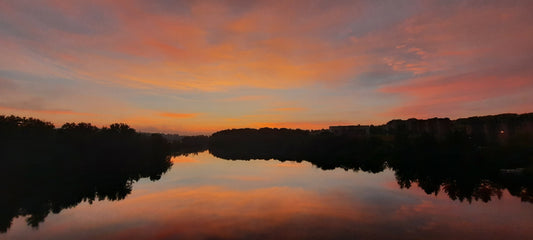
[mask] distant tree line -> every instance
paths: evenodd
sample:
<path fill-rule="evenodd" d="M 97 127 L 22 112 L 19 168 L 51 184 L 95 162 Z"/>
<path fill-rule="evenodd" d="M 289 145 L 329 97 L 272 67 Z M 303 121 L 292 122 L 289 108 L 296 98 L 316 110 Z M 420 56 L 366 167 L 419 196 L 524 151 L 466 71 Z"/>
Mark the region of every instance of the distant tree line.
<path fill-rule="evenodd" d="M 363 171 L 375 173 L 380 172 L 387 168 L 394 169 L 399 186 L 409 188 L 415 182 L 430 195 L 444 192 L 452 199 L 471 201 L 475 200 L 488 201 L 493 197 L 500 197 L 502 189 L 508 189 L 511 194 L 520 198 L 524 201 L 533 202 L 533 114 L 505 114 L 496 116 L 474 117 L 452 121 L 448 119 L 408 120 L 394 120 L 382 126 L 339 126 L 324 130 L 302 130 L 267 128 L 257 129 L 234 129 L 221 131 L 213 134 L 209 140 L 209 151 L 215 156 L 230 160 L 273 159 L 299 161 L 308 161 L 322 169 L 342 168 L 346 170 Z"/>

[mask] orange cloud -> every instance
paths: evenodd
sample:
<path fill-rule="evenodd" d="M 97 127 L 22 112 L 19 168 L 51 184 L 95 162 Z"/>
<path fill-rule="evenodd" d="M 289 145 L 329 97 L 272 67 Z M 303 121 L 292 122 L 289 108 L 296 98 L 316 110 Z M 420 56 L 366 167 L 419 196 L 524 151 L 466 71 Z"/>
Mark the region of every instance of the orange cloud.
<path fill-rule="evenodd" d="M 159 114 L 160 116 L 172 118 L 193 118 L 199 115 L 196 113 L 178 113 L 164 112 Z"/>
<path fill-rule="evenodd" d="M 58 110 L 50 109 L 46 110 L 42 109 L 34 109 L 16 108 L 1 106 L 0 105 L 0 110 L 4 110 L 6 111 L 13 112 L 13 114 L 17 114 L 21 112 L 29 112 L 42 114 L 51 115 L 73 115 L 90 116 L 94 116 L 97 114 L 78 112 L 70 110 Z"/>
<path fill-rule="evenodd" d="M 210 91 L 233 86 L 251 86 L 277 89 L 298 86 L 317 81 L 343 81 L 342 77 L 358 71 L 356 67 L 364 62 L 364 58 L 359 60 L 348 54 L 340 58 L 333 54 L 344 52 L 342 49 L 334 49 L 317 39 L 310 39 L 293 34 L 289 37 L 280 37 L 255 39 L 254 35 L 260 27 L 266 34 L 283 34 L 294 30 L 280 19 L 290 19 L 291 12 L 279 11 L 283 6 L 268 7 L 269 11 L 276 11 L 285 15 L 278 19 L 274 19 L 264 14 L 264 10 L 254 8 L 236 22 L 250 22 L 240 32 L 240 44 L 223 29 L 235 29 L 229 26 L 236 24 L 225 5 L 214 7 L 199 3 L 191 3 L 193 15 L 188 18 L 181 16 L 170 17 L 149 12 L 139 3 L 129 3 L 127 7 L 111 3 L 99 2 L 97 4 L 117 12 L 121 22 L 123 31 L 112 33 L 106 40 L 78 34 L 57 32 L 57 36 L 61 36 L 71 40 L 70 44 L 77 49 L 69 49 L 57 54 L 42 47 L 41 51 L 67 61 L 66 64 L 75 68 L 81 73 L 100 79 L 104 78 L 129 87 L 166 87 L 178 89 L 198 89 Z M 98 46 L 111 53 L 115 52 L 151 60 L 149 64 L 136 62 L 126 58 L 117 59 L 111 56 L 78 50 L 84 48 L 77 43 Z M 205 11 L 215 12 L 219 18 L 215 27 L 220 29 L 220 35 L 216 36 L 217 40 L 210 43 L 207 39 L 210 18 L 200 13 Z M 309 21 L 327 20 L 321 12 L 317 17 L 312 17 Z M 310 31 L 314 31 L 323 26 L 314 24 Z M 270 22 L 270 27 L 264 28 L 265 21 Z M 59 11 L 68 11 L 63 7 L 58 7 Z M 186 73 L 186 77 L 181 76 L 178 72 Z M 150 19 L 150 21 L 141 21 L 141 19 Z M 157 31 L 152 26 L 157 26 Z"/>
<path fill-rule="evenodd" d="M 488 1 L 476 5 L 469 2 L 442 4 L 437 1 L 409 4 L 399 1 L 386 4 L 352 1 L 335 4 L 319 1 L 314 2 L 296 1 L 273 3 L 249 0 L 247 4 L 193 1 L 174 3 L 118 0 L 111 1 L 43 1 L 27 6 L 19 1 L 1 2 L 0 45 L 3 53 L 0 57 L 1 78 L 12 80 L 19 93 L 3 90 L 16 102 L 33 96 L 55 99 L 54 106 L 63 106 L 56 97 L 62 86 L 71 85 L 72 89 L 93 88 L 83 108 L 67 106 L 80 112 L 101 114 L 102 97 L 114 105 L 105 109 L 105 119 L 92 119 L 101 122 L 137 118 L 148 111 L 151 119 L 145 119 L 143 127 L 170 131 L 189 128 L 217 130 L 221 128 L 240 127 L 233 121 L 225 121 L 259 113 L 257 109 L 296 105 L 301 109 L 278 109 L 276 115 L 253 118 L 246 117 L 240 122 L 247 126 L 281 123 L 323 121 L 327 115 L 331 122 L 380 123 L 398 115 L 409 117 L 439 113 L 450 116 L 459 112 L 463 115 L 485 114 L 513 111 L 531 111 L 530 81 L 532 74 L 527 71 L 533 51 L 533 30 L 527 23 L 532 22 L 530 2 L 502 3 Z M 149 98 L 154 109 L 164 109 L 165 104 L 182 95 L 211 119 L 192 113 L 156 113 L 140 107 Z M 73 90 L 69 90 L 71 104 L 77 103 L 80 98 Z M 187 122 L 177 127 L 171 119 L 179 119 Z M 34 76 L 44 76 L 48 81 L 38 81 Z M 76 114 L 63 111 L 56 114 L 66 116 Z M 44 85 L 55 91 L 41 92 Z M 497 71 L 498 81 L 491 77 L 493 71 Z M 305 128 L 310 125 L 284 125 Z M 472 74 L 472 79 L 464 78 L 464 74 Z M 56 118 L 70 121 L 70 117 Z"/>

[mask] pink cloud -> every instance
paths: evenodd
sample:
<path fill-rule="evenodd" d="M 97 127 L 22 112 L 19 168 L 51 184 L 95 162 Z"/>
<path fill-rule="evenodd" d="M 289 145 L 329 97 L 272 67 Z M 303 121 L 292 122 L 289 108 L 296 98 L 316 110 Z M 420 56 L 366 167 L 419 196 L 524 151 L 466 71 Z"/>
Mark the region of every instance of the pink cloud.
<path fill-rule="evenodd" d="M 305 122 L 306 127 L 328 115 L 332 122 L 382 122 L 396 116 L 431 116 L 437 113 L 449 116 L 458 112 L 462 115 L 485 114 L 501 111 L 531 111 L 532 97 L 526 95 L 531 89 L 531 71 L 527 71 L 533 52 L 533 31 L 528 23 L 533 21 L 529 10 L 533 6 L 527 1 L 507 3 L 489 1 L 477 4 L 468 1 L 444 4 L 438 1 L 424 1 L 407 4 L 395 1 L 384 4 L 356 1 L 334 4 L 300 1 L 273 3 L 251 1 L 244 4 L 195 1 L 179 3 L 132 1 L 71 1 L 67 2 L 44 1 L 27 5 L 17 2 L 2 2 L 0 24 L 2 55 L 0 59 L 1 70 L 7 72 L 21 72 L 53 78 L 75 79 L 103 88 L 113 87 L 153 93 L 218 93 L 217 97 L 198 100 L 201 106 L 214 106 L 207 111 L 216 117 L 205 123 L 209 128 L 234 126 L 217 124 L 225 119 L 233 119 L 251 112 L 250 106 L 241 110 L 241 102 L 253 101 L 260 109 L 271 105 L 272 98 L 282 103 L 278 108 L 290 108 L 292 102 L 299 101 L 298 107 L 306 110 L 246 122 L 247 125 L 281 122 Z M 136 118 L 117 107 L 110 118 Z M 242 113 L 223 114 L 220 105 L 233 106 Z M 116 95 L 116 101 L 123 101 L 135 108 L 132 98 Z M 146 120 L 163 128 L 160 114 L 153 114 L 154 119 Z M 243 89 L 265 90 L 257 97 Z M 165 99 L 153 103 L 161 110 Z M 94 94 L 95 103 L 102 96 Z M 17 89 L 31 95 L 28 89 Z M 328 108 L 317 106 L 328 102 Z M 340 116 L 338 112 L 354 112 Z"/>

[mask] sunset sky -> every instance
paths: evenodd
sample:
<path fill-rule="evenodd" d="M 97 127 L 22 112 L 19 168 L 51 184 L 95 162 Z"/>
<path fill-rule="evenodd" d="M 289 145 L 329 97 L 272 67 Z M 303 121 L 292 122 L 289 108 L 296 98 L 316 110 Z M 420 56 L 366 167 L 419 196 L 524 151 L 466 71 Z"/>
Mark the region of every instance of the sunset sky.
<path fill-rule="evenodd" d="M 227 128 L 250 127 L 282 127 L 314 129 L 343 124 L 382 124 L 392 119 L 443 117 L 455 118 L 511 112 L 520 113 L 533 112 L 533 1 L 311 1 L 158 1 L 124 0 L 103 1 L 27 0 L 0 0 L 0 115 L 15 115 L 40 118 L 60 126 L 66 122 L 90 122 L 100 126 L 116 122 L 124 122 L 141 131 L 189 134 L 208 133 Z"/>

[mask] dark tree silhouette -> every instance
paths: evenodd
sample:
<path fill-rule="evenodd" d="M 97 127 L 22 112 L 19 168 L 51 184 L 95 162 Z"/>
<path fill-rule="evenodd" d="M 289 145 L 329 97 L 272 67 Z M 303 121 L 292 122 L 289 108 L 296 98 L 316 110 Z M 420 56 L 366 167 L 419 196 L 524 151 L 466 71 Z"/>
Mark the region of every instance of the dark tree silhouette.
<path fill-rule="evenodd" d="M 389 168 L 393 170 L 400 188 L 409 188 L 416 184 L 428 194 L 447 194 L 450 199 L 461 201 L 480 201 L 487 202 L 501 197 L 504 190 L 526 202 L 533 202 L 533 113 L 520 115 L 510 114 L 460 119 L 394 120 L 382 126 L 339 126 L 324 130 L 313 131 L 269 128 L 255 129 L 234 129 L 221 131 L 209 136 L 196 136 L 186 137 L 139 133 L 124 123 L 113 124 L 108 127 L 99 128 L 88 123 L 67 123 L 57 129 L 51 123 L 32 118 L 24 118 L 13 116 L 0 116 L 0 181 L 4 183 L 0 205 L 0 233 L 8 230 L 14 217 L 25 216 L 29 226 L 37 227 L 50 213 L 57 213 L 85 201 L 109 200 L 114 201 L 123 199 L 131 192 L 132 184 L 142 178 L 157 180 L 172 166 L 168 156 L 202 151 L 208 148 L 213 155 L 227 160 L 276 159 L 283 161 L 307 161 L 324 170 L 339 168 L 347 170 L 377 173 Z"/>
<path fill-rule="evenodd" d="M 26 221 L 31 227 L 36 227 L 51 213 L 58 213 L 63 209 L 73 207 L 84 201 L 91 203 L 96 200 L 121 200 L 131 193 L 132 184 L 142 178 L 157 180 L 171 167 L 170 156 L 177 153 L 172 152 L 172 145 L 160 134 L 140 134 L 126 124 L 114 124 L 100 129 L 88 123 L 67 123 L 55 130 L 53 124 L 36 119 L 11 116 L 0 116 L 0 182 L 4 183 L 0 200 L 0 232 L 5 232 L 11 225 L 13 217 L 27 216 Z M 187 147 L 181 146 L 181 142 L 174 145 L 183 152 L 188 152 L 190 148 L 203 149 L 190 143 Z"/>
<path fill-rule="evenodd" d="M 524 201 L 532 202 L 533 176 L 533 114 L 504 114 L 495 116 L 477 117 L 454 120 L 437 118 L 425 120 L 394 120 L 382 126 L 349 126 L 333 127 L 329 130 L 313 131 L 265 128 L 259 129 L 234 129 L 217 132 L 210 137 L 209 149 L 212 154 L 221 158 L 231 160 L 271 159 L 301 161 L 308 161 L 322 169 L 342 168 L 346 170 L 363 171 L 375 173 L 383 171 L 387 167 L 394 170 L 399 185 L 403 188 L 409 188 L 415 183 L 428 194 L 438 194 L 444 191 L 452 200 L 467 201 L 478 200 L 486 202 L 495 197 L 501 197 L 503 189 L 508 189 L 513 196 L 519 197 Z"/>

